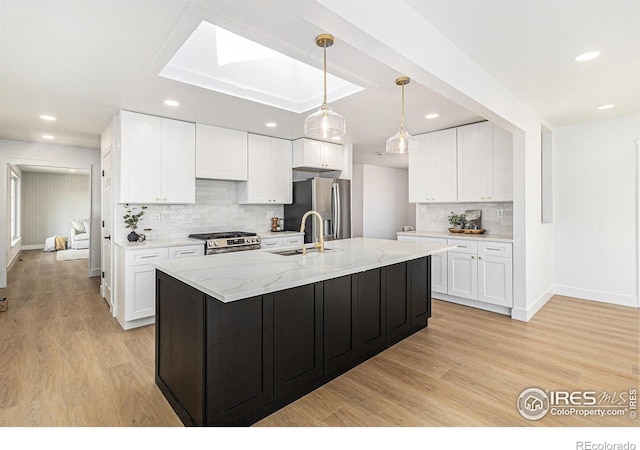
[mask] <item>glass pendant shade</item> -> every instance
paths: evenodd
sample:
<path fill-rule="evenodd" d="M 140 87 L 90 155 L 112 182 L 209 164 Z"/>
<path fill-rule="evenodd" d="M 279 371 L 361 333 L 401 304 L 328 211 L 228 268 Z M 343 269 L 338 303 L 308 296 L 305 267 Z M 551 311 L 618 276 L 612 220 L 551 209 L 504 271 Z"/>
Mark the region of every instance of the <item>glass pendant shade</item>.
<path fill-rule="evenodd" d="M 332 36 L 328 34 L 322 34 L 316 37 L 316 45 L 323 48 L 324 52 L 324 100 L 321 107 L 314 113 L 309 116 L 305 119 L 305 135 L 313 138 L 324 139 L 328 139 L 342 137 L 346 132 L 346 122 L 343 116 L 335 112 L 327 105 L 326 84 L 326 48 L 332 45 L 334 41 Z"/>
<path fill-rule="evenodd" d="M 401 124 L 400 131 L 386 141 L 386 152 L 398 154 L 402 154 L 416 151 L 418 147 L 418 143 L 415 137 L 411 136 L 404 128 L 404 86 L 410 82 L 409 77 L 401 77 L 396 80 L 396 85 L 402 86 Z"/>
<path fill-rule="evenodd" d="M 336 137 L 340 137 L 344 135 L 346 131 L 346 122 L 343 116 L 335 112 L 329 107 L 327 105 L 323 105 L 319 110 L 309 116 L 305 120 L 305 135 L 316 138 L 323 139 L 330 139 Z"/>
<path fill-rule="evenodd" d="M 418 143 L 416 138 L 412 136 L 407 132 L 403 130 L 400 131 L 386 141 L 386 152 L 391 153 L 399 153 L 399 154 L 411 152 L 416 151 Z"/>

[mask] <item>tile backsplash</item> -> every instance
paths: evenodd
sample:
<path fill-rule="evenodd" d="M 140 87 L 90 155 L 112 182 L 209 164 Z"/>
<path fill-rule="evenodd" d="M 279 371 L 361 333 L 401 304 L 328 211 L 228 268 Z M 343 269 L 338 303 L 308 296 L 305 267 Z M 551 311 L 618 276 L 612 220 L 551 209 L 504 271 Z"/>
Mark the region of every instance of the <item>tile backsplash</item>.
<path fill-rule="evenodd" d="M 416 225 L 418 230 L 441 231 L 447 230 L 450 226 L 447 219 L 451 212 L 458 214 L 464 213 L 467 210 L 476 210 L 478 209 L 482 211 L 482 227 L 487 230 L 485 234 L 500 234 L 513 235 L 513 202 L 501 202 L 499 203 L 454 203 L 432 204 L 418 204 L 416 208 Z M 443 211 L 443 217 L 439 217 L 441 211 Z"/>
<path fill-rule="evenodd" d="M 241 205 L 237 203 L 237 182 L 231 181 L 196 179 L 196 203 L 188 205 L 148 205 L 144 215 L 138 225 L 138 232 L 143 233 L 145 228 L 151 228 L 149 239 L 167 239 L 184 238 L 193 233 L 201 233 L 221 231 L 236 231 L 259 232 L 269 231 L 271 226 L 270 216 L 284 217 L 284 205 Z M 125 230 L 121 218 L 124 214 L 124 205 L 118 205 L 115 212 L 116 224 L 121 227 L 119 236 L 126 236 L 130 230 Z"/>

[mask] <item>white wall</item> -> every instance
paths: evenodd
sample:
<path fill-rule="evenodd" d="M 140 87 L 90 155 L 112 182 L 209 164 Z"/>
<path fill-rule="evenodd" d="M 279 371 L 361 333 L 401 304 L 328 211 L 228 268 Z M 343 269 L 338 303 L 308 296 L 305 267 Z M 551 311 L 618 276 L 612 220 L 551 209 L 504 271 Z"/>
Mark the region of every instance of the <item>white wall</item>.
<path fill-rule="evenodd" d="M 409 5 L 400 1 L 376 2 L 376 8 L 362 8 L 361 2 L 345 2 L 341 0 L 317 0 L 334 15 L 324 20 L 346 44 L 366 52 L 368 56 L 394 68 L 398 74 L 405 75 L 508 131 L 514 135 L 514 160 L 513 164 L 514 186 L 514 306 L 511 317 L 521 320 L 529 320 L 552 295 L 554 270 L 552 264 L 554 245 L 554 226 L 541 224 L 541 118 L 521 100 L 451 42 L 426 20 L 414 13 Z"/>
<path fill-rule="evenodd" d="M 91 174 L 91 233 L 90 252 L 88 276 L 96 276 L 100 274 L 100 265 L 101 235 L 100 224 L 101 204 L 100 153 L 98 149 L 92 149 L 49 144 L 7 140 L 0 139 L 0 186 L 6 186 L 7 169 L 5 170 L 7 164 L 17 164 L 38 165 L 82 169 L 89 169 Z M 0 288 L 6 287 L 7 247 L 6 227 L 0 227 Z M 0 196 L 0 217 L 6 217 L 7 207 L 5 196 Z"/>
<path fill-rule="evenodd" d="M 24 171 L 22 179 L 22 245 L 29 248 L 43 248 L 46 238 L 54 236 L 61 236 L 69 238 L 72 219 L 79 220 L 88 219 L 90 215 L 90 177 L 86 175 L 32 172 Z"/>
<path fill-rule="evenodd" d="M 630 306 L 638 306 L 638 264 L 637 260 L 638 244 L 638 199 L 637 195 L 638 169 L 638 152 L 635 142 L 640 136 L 640 116 L 602 121 L 560 128 L 553 130 L 554 174 L 554 217 L 556 232 L 555 257 L 555 293 Z"/>
<path fill-rule="evenodd" d="M 353 188 L 352 190 L 356 192 L 361 189 L 361 193 L 354 194 L 353 204 L 354 214 L 354 224 L 359 221 L 356 203 L 361 202 L 361 220 L 362 231 L 360 235 L 364 237 L 396 240 L 397 232 L 402 230 L 403 225 L 408 225 L 407 218 L 410 207 L 408 200 L 408 170 L 368 165 L 354 165 Z M 354 225 L 354 236 L 358 236 L 355 232 L 358 225 Z M 415 225 L 415 215 L 412 223 Z M 361 201 L 357 197 L 361 194 Z"/>

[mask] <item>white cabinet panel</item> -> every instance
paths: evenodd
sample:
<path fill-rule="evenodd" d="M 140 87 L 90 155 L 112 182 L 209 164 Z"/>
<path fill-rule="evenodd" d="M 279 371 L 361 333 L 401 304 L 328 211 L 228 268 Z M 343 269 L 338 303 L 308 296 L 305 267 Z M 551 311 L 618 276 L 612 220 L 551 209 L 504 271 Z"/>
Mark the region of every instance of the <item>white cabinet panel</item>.
<path fill-rule="evenodd" d="M 281 238 L 262 238 L 261 241 L 261 249 L 266 249 L 266 250 L 278 248 L 282 247 L 282 243 L 283 243 Z"/>
<path fill-rule="evenodd" d="M 458 146 L 458 160 L 457 164 L 458 176 L 458 202 L 493 201 L 513 201 L 512 186 L 513 142 L 511 134 L 488 122 L 483 122 L 457 128 Z"/>
<path fill-rule="evenodd" d="M 512 307 L 513 305 L 512 258 L 489 256 L 478 256 L 478 300 L 488 303 L 501 306 Z"/>
<path fill-rule="evenodd" d="M 478 276 L 477 271 L 477 260 L 475 255 L 450 251 L 447 256 L 448 260 L 448 294 L 460 297 L 474 300 L 478 300 L 477 280 Z"/>
<path fill-rule="evenodd" d="M 457 167 L 456 144 L 457 138 L 455 129 L 449 129 L 417 136 L 418 142 L 418 151 L 409 154 L 409 203 L 453 202 L 457 201 Z"/>
<path fill-rule="evenodd" d="M 204 245 L 200 244 L 195 244 L 195 245 L 172 247 L 168 248 L 168 256 L 170 259 L 177 258 L 181 258 L 193 256 L 200 256 L 204 255 Z"/>
<path fill-rule="evenodd" d="M 238 183 L 238 196 L 240 204 L 290 204 L 292 200 L 292 145 L 291 141 L 259 135 L 248 134 L 248 176 L 247 181 Z"/>
<path fill-rule="evenodd" d="M 162 162 L 160 157 L 162 136 L 162 119 L 158 117 L 139 114 L 126 111 L 121 111 L 118 118 L 119 123 L 120 139 L 118 158 L 120 171 L 116 179 L 120 179 L 119 194 L 119 203 L 145 203 L 160 197 L 162 170 Z"/>
<path fill-rule="evenodd" d="M 125 304 L 125 316 L 127 321 L 144 318 L 155 315 L 155 267 L 151 265 L 147 264 L 146 265 L 134 266 L 127 269 L 127 284 L 129 288 L 126 293 L 129 299 Z"/>
<path fill-rule="evenodd" d="M 118 118 L 119 128 L 118 160 L 119 164 L 119 203 L 195 203 L 195 124 L 125 111 L 121 111 Z"/>
<path fill-rule="evenodd" d="M 161 197 L 163 203 L 186 204 L 195 202 L 195 124 L 162 118 L 162 151 L 161 155 L 162 165 L 162 176 Z"/>
<path fill-rule="evenodd" d="M 247 152 L 247 139 L 248 133 L 240 131 L 222 128 L 201 124 L 196 124 L 196 178 L 232 180 L 246 181 L 248 169 Z"/>
<path fill-rule="evenodd" d="M 335 144 L 303 138 L 304 139 L 298 139 L 293 142 L 293 168 L 318 170 L 327 171 L 337 171 L 343 169 L 343 149 L 341 145 Z"/>

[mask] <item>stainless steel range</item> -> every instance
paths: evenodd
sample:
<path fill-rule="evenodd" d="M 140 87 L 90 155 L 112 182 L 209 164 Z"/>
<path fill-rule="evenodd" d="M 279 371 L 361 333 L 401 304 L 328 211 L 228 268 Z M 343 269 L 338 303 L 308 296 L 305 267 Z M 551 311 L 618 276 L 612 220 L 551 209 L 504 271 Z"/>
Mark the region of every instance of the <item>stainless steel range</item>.
<path fill-rule="evenodd" d="M 243 232 L 239 231 L 232 231 L 230 232 L 220 232 L 214 233 L 192 234 L 188 237 L 205 241 L 205 252 L 207 255 L 214 254 L 238 251 L 260 249 L 261 247 L 261 237 L 254 233 Z"/>

